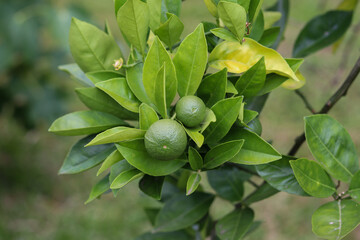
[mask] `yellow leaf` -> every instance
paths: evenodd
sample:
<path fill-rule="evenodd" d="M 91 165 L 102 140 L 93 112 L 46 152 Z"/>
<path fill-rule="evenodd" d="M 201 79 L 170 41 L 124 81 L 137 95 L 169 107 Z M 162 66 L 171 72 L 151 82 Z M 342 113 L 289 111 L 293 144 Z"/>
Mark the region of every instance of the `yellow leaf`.
<path fill-rule="evenodd" d="M 245 38 L 245 41 L 242 45 L 238 42 L 231 42 L 225 41 L 219 44 L 211 53 L 209 59 L 209 65 L 216 69 L 222 69 L 226 67 L 228 70 L 228 72 L 237 73 L 242 73 L 246 71 L 259 61 L 263 56 L 265 59 L 266 73 L 275 73 L 279 75 L 284 76 L 289 78 L 287 85 L 292 86 L 297 84 L 293 82 L 302 82 L 299 78 L 290 67 L 283 57 L 279 53 L 274 50 L 261 45 L 254 40 L 249 38 Z"/>

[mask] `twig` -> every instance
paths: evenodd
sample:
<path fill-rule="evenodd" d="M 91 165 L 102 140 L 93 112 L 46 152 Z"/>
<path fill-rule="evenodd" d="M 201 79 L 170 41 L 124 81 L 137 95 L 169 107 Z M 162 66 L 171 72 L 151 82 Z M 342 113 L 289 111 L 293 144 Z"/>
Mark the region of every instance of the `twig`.
<path fill-rule="evenodd" d="M 338 182 L 336 186 L 336 190 L 337 189 L 340 187 L 341 181 L 339 179 Z"/>
<path fill-rule="evenodd" d="M 352 84 L 360 73 L 360 57 L 359 57 L 348 76 L 340 87 L 330 98 L 324 105 L 321 109 L 320 111 L 316 112 L 316 114 L 324 114 L 329 112 L 334 106 L 342 97 L 346 96 L 347 93 Z M 302 133 L 300 136 L 295 139 L 295 142 L 293 146 L 289 152 L 288 155 L 293 156 L 295 155 L 304 142 L 305 140 L 305 133 Z"/>
<path fill-rule="evenodd" d="M 256 188 L 257 188 L 261 187 L 256 183 L 250 179 L 248 179 L 247 182 L 248 182 Z"/>
<path fill-rule="evenodd" d="M 312 107 L 310 103 L 305 96 L 300 90 L 295 90 L 295 92 L 303 101 L 307 109 L 313 114 L 317 113 L 316 112 L 314 108 Z"/>

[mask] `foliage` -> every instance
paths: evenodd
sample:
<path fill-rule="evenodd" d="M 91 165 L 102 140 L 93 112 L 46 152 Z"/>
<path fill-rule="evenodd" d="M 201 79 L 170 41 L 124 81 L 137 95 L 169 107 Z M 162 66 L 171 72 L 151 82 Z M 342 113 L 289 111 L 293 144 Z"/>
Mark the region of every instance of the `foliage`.
<path fill-rule="evenodd" d="M 359 162 L 354 145 L 348 133 L 335 119 L 323 114 L 305 117 L 305 135 L 309 148 L 317 162 L 280 153 L 269 143 L 261 137 L 261 124 L 258 117 L 270 92 L 280 86 L 293 90 L 302 87 L 306 81 L 299 69 L 304 57 L 336 42 L 343 36 L 350 24 L 355 5 L 343 3 L 338 10 L 331 11 L 310 21 L 301 32 L 295 44 L 293 58 L 285 58 L 276 51 L 287 21 L 289 2 L 280 0 L 268 11 L 262 10 L 262 1 L 252 0 L 205 0 L 206 6 L 216 19 L 216 23 L 201 23 L 181 41 L 177 42 L 184 28 L 179 18 L 181 10 L 181 1 L 159 0 L 115 0 L 115 11 L 120 29 L 130 49 L 130 54 L 126 60 L 111 33 L 74 18 L 70 30 L 70 48 L 76 63 L 65 69 L 75 78 L 79 79 L 86 87 L 77 91 L 80 99 L 90 110 L 67 114 L 54 122 L 48 131 L 67 136 L 87 135 L 72 147 L 59 173 L 68 174 L 81 172 L 101 164 L 98 175 L 110 169 L 109 174 L 103 177 L 93 188 L 87 203 L 108 192 L 113 192 L 115 197 L 120 188 L 140 177 L 139 189 L 145 194 L 159 201 L 161 206 L 150 217 L 154 230 L 137 239 L 167 239 L 183 234 L 182 239 L 204 239 L 210 236 L 214 239 L 241 239 L 257 225 L 251 205 L 282 191 L 295 195 L 321 198 L 333 196 L 334 200 L 320 207 L 313 215 L 312 222 L 314 234 L 326 239 L 342 239 L 360 223 L 357 201 L 358 191 Z M 176 159 L 161 160 L 150 154 L 143 137 L 153 124 L 169 118 L 179 122 L 188 136 L 185 152 L 178 152 Z M 175 111 L 179 97 L 198 96 L 207 107 L 205 115 L 198 125 L 190 128 L 183 126 Z M 214 220 L 209 212 L 211 204 L 217 196 L 230 201 L 234 206 L 234 210 L 219 220 Z M 201 186 L 205 172 L 213 191 L 207 191 Z M 349 191 L 337 193 L 340 182 L 350 183 Z M 244 184 L 254 185 L 256 189 L 250 194 L 244 194 Z M 168 183 L 178 190 L 165 193 L 162 187 Z M 265 179 L 261 185 L 254 183 L 256 178 Z M 339 180 L 336 186 L 332 178 Z"/>

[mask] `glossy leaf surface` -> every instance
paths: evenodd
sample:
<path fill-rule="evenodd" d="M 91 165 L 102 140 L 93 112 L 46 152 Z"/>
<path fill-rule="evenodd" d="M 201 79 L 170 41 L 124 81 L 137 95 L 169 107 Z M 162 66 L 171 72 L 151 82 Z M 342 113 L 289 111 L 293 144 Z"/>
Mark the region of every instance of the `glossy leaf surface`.
<path fill-rule="evenodd" d="M 108 95 L 102 91 L 96 88 L 76 88 L 75 91 L 81 101 L 89 108 L 93 110 L 98 111 L 109 113 L 120 118 L 121 119 L 134 120 L 138 118 L 137 114 L 134 113 L 127 110 L 120 105 Z"/>
<path fill-rule="evenodd" d="M 246 11 L 243 6 L 242 6 L 237 3 L 230 2 L 220 1 L 217 7 L 219 16 L 223 21 L 226 27 L 236 36 L 239 41 L 242 41 L 243 37 L 245 33 L 246 23 Z"/>
<path fill-rule="evenodd" d="M 237 90 L 239 95 L 243 95 L 245 97 L 249 97 L 254 96 L 263 88 L 265 81 L 266 77 L 266 73 L 265 64 L 264 58 L 261 58 L 259 61 L 248 70 L 240 77 L 235 86 Z"/>
<path fill-rule="evenodd" d="M 113 127 L 123 125 L 127 125 L 125 122 L 114 116 L 106 113 L 90 110 L 91 111 L 82 111 L 70 113 L 63 116 L 54 121 L 50 127 L 48 131 L 58 135 L 71 136 L 76 136 L 81 135 L 92 134 L 100 132 Z"/>
<path fill-rule="evenodd" d="M 198 97 L 199 97 L 203 100 L 207 107 L 211 107 L 219 101 L 225 98 L 225 95 L 227 83 L 227 70 L 225 67 L 224 69 L 218 72 L 208 76 L 203 79 L 201 83 L 197 92 Z M 216 89 L 216 91 L 213 90 Z"/>
<path fill-rule="evenodd" d="M 281 159 L 281 154 L 276 151 L 272 146 L 255 133 L 245 129 L 235 128 L 222 140 L 227 141 L 238 139 L 244 139 L 245 142 L 241 150 L 231 161 L 231 162 L 248 165 L 255 165 L 268 163 L 274 161 Z"/>
<path fill-rule="evenodd" d="M 97 177 L 99 175 L 110 167 L 118 162 L 119 162 L 124 159 L 124 158 L 116 148 L 108 157 L 107 155 L 107 157 L 102 164 L 97 173 Z"/>
<path fill-rule="evenodd" d="M 240 110 L 243 98 L 241 97 L 231 98 L 222 100 L 216 103 L 211 109 L 214 113 L 216 117 L 216 122 L 213 122 L 205 129 L 204 134 L 205 138 L 205 142 L 210 143 L 215 143 L 219 141 L 226 135 L 237 118 Z"/>
<path fill-rule="evenodd" d="M 139 108 L 139 119 L 140 129 L 146 130 L 154 123 L 160 119 L 155 111 L 155 110 L 145 103 L 142 103 Z"/>
<path fill-rule="evenodd" d="M 145 54 L 146 42 L 149 24 L 149 12 L 147 4 L 139 0 L 127 0 L 125 4 L 121 6 L 117 13 L 117 21 L 120 28 L 126 39 L 140 52 L 144 55 Z"/>
<path fill-rule="evenodd" d="M 235 41 L 235 42 L 239 41 L 234 34 L 225 28 L 213 28 L 215 29 L 211 29 L 211 33 L 212 33 L 219 38 L 228 41 Z"/>
<path fill-rule="evenodd" d="M 340 200 L 327 203 L 323 205 L 315 211 L 312 217 L 312 229 L 315 234 L 319 237 L 327 239 L 341 239 L 357 227 L 360 222 L 360 205 L 356 203 L 351 200 Z"/>
<path fill-rule="evenodd" d="M 342 37 L 349 27 L 351 23 L 352 17 L 352 11 L 330 11 L 322 15 L 316 17 L 310 21 L 306 25 L 299 35 L 295 43 L 293 54 L 294 57 L 304 57 L 321 49 L 330 45 L 335 42 Z"/>
<path fill-rule="evenodd" d="M 304 190 L 306 192 L 312 196 L 320 198 L 325 198 L 330 196 L 337 191 L 336 190 L 334 184 L 329 176 L 321 166 L 317 162 L 304 159 L 290 160 L 290 164 L 294 172 L 296 178 L 300 185 Z"/>
<path fill-rule="evenodd" d="M 96 27 L 92 25 L 74 18 L 73 18 L 71 23 L 69 37 L 70 35 L 69 42 L 71 52 L 74 59 L 79 66 L 85 73 L 92 71 L 113 69 L 114 60 L 121 58 L 122 56 L 120 49 L 114 39 L 110 36 Z"/>
<path fill-rule="evenodd" d="M 164 64 L 166 72 L 165 78 L 166 80 L 166 102 L 169 107 L 176 94 L 177 87 L 177 83 L 175 69 L 174 65 L 168 53 L 162 44 L 160 40 L 156 37 L 148 53 L 144 64 L 143 75 L 143 82 L 147 95 L 154 104 L 156 102 L 155 97 L 156 82 L 157 76 L 159 71 Z"/>
<path fill-rule="evenodd" d="M 85 203 L 86 204 L 90 203 L 91 202 L 97 198 L 98 198 L 107 191 L 108 191 L 110 187 L 109 180 L 109 175 L 108 175 L 94 185 L 91 190 L 89 197 Z"/>
<path fill-rule="evenodd" d="M 244 143 L 244 140 L 234 140 L 232 141 L 226 142 L 218 145 L 213 148 L 210 151 L 209 150 L 205 156 L 204 161 L 204 167 L 208 169 L 213 169 L 234 158 L 239 152 Z"/>
<path fill-rule="evenodd" d="M 149 175 L 145 175 L 140 181 L 139 184 L 139 188 L 142 192 L 151 197 L 157 199 L 155 200 L 160 200 L 165 177 L 154 177 Z"/>
<path fill-rule="evenodd" d="M 77 81 L 86 86 L 92 86 L 94 85 L 90 80 L 80 68 L 76 63 L 71 63 L 73 64 L 60 65 L 58 68 L 63 71 L 68 73 L 71 77 L 73 79 Z"/>
<path fill-rule="evenodd" d="M 246 179 L 251 177 L 246 172 L 242 172 L 235 168 L 229 169 L 223 168 L 215 170 L 207 171 L 207 175 L 210 185 L 216 192 L 220 197 L 232 202 L 236 202 L 241 200 L 243 196 L 244 192 L 244 188 L 243 183 Z"/>
<path fill-rule="evenodd" d="M 244 208 L 246 209 L 236 209 L 221 219 L 220 219 L 216 225 L 216 233 L 218 237 L 222 240 L 237 240 L 242 239 L 249 229 L 253 222 L 254 218 L 254 214 L 253 210 L 249 208 Z"/>
<path fill-rule="evenodd" d="M 268 183 L 273 187 L 280 191 L 286 192 L 292 194 L 303 196 L 309 196 L 301 187 L 295 177 L 295 175 L 290 165 L 289 160 L 294 160 L 291 157 L 283 156 L 282 159 L 266 164 L 256 165 L 256 169 L 259 175 Z"/>
<path fill-rule="evenodd" d="M 139 112 L 138 107 L 139 109 L 140 102 L 134 95 L 129 87 L 125 78 L 114 78 L 116 79 L 112 79 L 100 82 L 96 84 L 96 87 L 100 89 L 106 93 L 122 106 L 128 110 L 137 113 Z"/>
<path fill-rule="evenodd" d="M 167 21 L 154 31 L 154 32 L 160 39 L 162 41 L 170 48 L 176 43 L 180 40 L 180 37 L 183 31 L 184 27 L 183 23 L 180 20 L 176 15 L 167 13 L 167 17 L 168 17 Z"/>
<path fill-rule="evenodd" d="M 207 49 L 207 43 L 205 37 L 204 28 L 203 24 L 199 24 L 194 31 L 185 38 L 179 47 L 177 51 L 173 60 L 175 66 L 178 83 L 178 92 L 181 97 L 189 95 L 194 95 L 198 88 L 202 79 L 206 67 L 208 54 Z"/>
<path fill-rule="evenodd" d="M 67 155 L 61 168 L 59 171 L 59 174 L 73 174 L 77 173 L 82 172 L 96 166 L 106 159 L 115 149 L 113 145 L 111 144 L 96 146 L 85 148 L 83 147 L 89 142 L 90 142 L 93 136 L 89 136 L 80 140 L 74 145 L 73 145 L 71 149 Z"/>
<path fill-rule="evenodd" d="M 144 175 L 142 172 L 137 169 L 130 169 L 132 170 L 125 171 L 119 174 L 112 182 L 110 188 L 113 189 L 119 189 L 123 187 L 130 182 Z"/>
<path fill-rule="evenodd" d="M 360 171 L 358 171 L 352 178 L 350 184 L 349 189 L 348 191 L 350 195 L 355 201 L 360 202 Z"/>
<path fill-rule="evenodd" d="M 249 205 L 253 203 L 261 201 L 270 197 L 274 195 L 279 192 L 277 189 L 273 188 L 270 184 L 266 183 L 263 184 L 254 192 L 244 199 L 243 203 L 247 205 Z"/>
<path fill-rule="evenodd" d="M 186 187 L 186 194 L 187 196 L 193 194 L 191 193 L 195 192 L 199 185 L 201 181 L 201 175 L 198 173 L 192 173 L 188 179 Z"/>
<path fill-rule="evenodd" d="M 86 76 L 90 79 L 93 84 L 104 81 L 116 78 L 124 77 L 123 75 L 118 72 L 110 70 L 102 70 L 98 71 L 94 71 L 86 73 Z"/>
<path fill-rule="evenodd" d="M 85 146 L 90 146 L 109 143 L 115 143 L 119 142 L 132 140 L 137 139 L 143 139 L 146 131 L 144 130 L 134 128 L 122 127 L 116 127 L 107 130 L 99 134 L 88 144 Z"/>
<path fill-rule="evenodd" d="M 308 145 L 313 155 L 325 168 L 333 177 L 345 182 L 350 182 L 351 178 L 356 171 L 359 170 L 359 162 L 354 144 L 352 141 L 350 136 L 341 124 L 334 119 L 327 115 L 313 115 L 305 118 L 305 134 Z"/>
<path fill-rule="evenodd" d="M 184 127 L 185 130 L 187 134 L 196 144 L 199 148 L 203 145 L 204 141 L 204 137 L 199 131 L 202 129 L 198 128 L 190 128 Z"/>
<path fill-rule="evenodd" d="M 147 152 L 145 148 L 144 142 L 143 138 L 139 140 L 135 140 L 126 142 L 122 142 L 116 145 L 121 154 L 122 154 L 129 163 L 146 174 L 153 176 L 162 176 L 170 174 L 174 172 L 180 168 L 185 164 L 185 160 L 177 160 L 177 159 L 169 161 L 163 161 L 152 158 Z"/>
<path fill-rule="evenodd" d="M 197 150 L 190 146 L 188 150 L 188 154 L 189 162 L 190 165 L 193 170 L 200 170 L 203 166 L 203 160 L 201 156 L 198 152 Z"/>
<path fill-rule="evenodd" d="M 190 226 L 201 219 L 208 211 L 210 206 L 214 199 L 214 196 L 210 194 L 196 192 L 191 195 L 187 196 L 182 193 L 174 196 L 166 202 L 164 206 L 160 211 L 158 215 L 156 220 L 155 231 L 163 232 L 167 232 L 179 230 Z"/>

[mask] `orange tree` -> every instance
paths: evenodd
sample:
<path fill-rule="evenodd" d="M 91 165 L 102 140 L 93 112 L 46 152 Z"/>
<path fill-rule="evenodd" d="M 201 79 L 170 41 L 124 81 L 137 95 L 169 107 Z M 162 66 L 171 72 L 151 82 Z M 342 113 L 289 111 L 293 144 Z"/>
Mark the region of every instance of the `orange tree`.
<path fill-rule="evenodd" d="M 327 239 L 341 239 L 353 230 L 360 222 L 360 209 L 357 202 L 360 195 L 360 176 L 358 156 L 350 136 L 338 122 L 326 114 L 347 91 L 359 73 L 360 59 L 344 82 L 319 112 L 314 111 L 298 89 L 305 84 L 305 78 L 300 71 L 304 57 L 330 45 L 340 45 L 342 37 L 351 24 L 356 0 L 344 0 L 338 7 L 310 20 L 301 31 L 294 45 L 293 58 L 284 58 L 275 50 L 282 38 L 288 16 L 289 1 L 280 0 L 270 9 L 262 9 L 262 0 L 205 0 L 206 6 L 215 18 L 214 22 L 202 22 L 184 39 L 180 39 L 184 26 L 180 19 L 181 0 L 115 0 L 115 12 L 120 30 L 130 49 L 130 56 L 124 57 L 108 27 L 103 31 L 83 21 L 73 18 L 70 30 L 70 47 L 75 63 L 66 66 L 66 70 L 85 86 L 76 90 L 78 97 L 90 110 L 71 113 L 57 119 L 48 130 L 56 134 L 68 136 L 87 135 L 72 147 L 60 170 L 60 174 L 72 174 L 81 172 L 100 165 L 97 175 L 105 175 L 92 189 L 87 203 L 111 191 L 115 196 L 126 184 L 139 178 L 139 190 L 160 202 L 161 208 L 146 210 L 155 229 L 138 239 L 241 239 L 259 225 L 254 220 L 254 212 L 250 205 L 282 191 L 291 194 L 321 198 L 333 197 L 333 201 L 328 202 L 316 210 L 312 217 L 313 232 L 319 237 Z M 273 146 L 261 137 L 261 124 L 258 118 L 270 92 L 280 86 L 297 92 L 304 100 L 307 106 L 315 114 L 305 118 L 305 133 L 297 138 L 293 147 L 288 154 L 279 153 Z M 234 210 L 216 222 L 208 211 L 215 198 L 222 198 L 234 204 Z M 316 161 L 296 157 L 296 152 L 305 139 Z M 202 179 L 205 175 L 214 191 L 209 192 L 202 185 Z M 252 184 L 255 189 L 252 193 L 244 195 L 244 184 Z M 340 181 L 349 187 L 346 192 L 338 192 Z M 263 179 L 263 184 L 256 184 L 255 178 Z"/>

